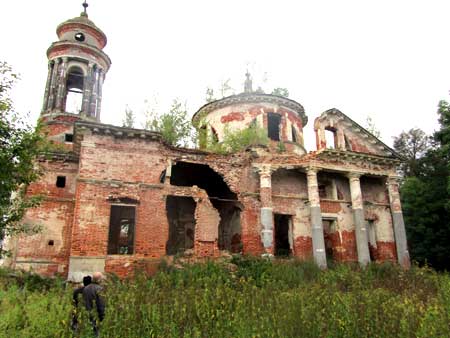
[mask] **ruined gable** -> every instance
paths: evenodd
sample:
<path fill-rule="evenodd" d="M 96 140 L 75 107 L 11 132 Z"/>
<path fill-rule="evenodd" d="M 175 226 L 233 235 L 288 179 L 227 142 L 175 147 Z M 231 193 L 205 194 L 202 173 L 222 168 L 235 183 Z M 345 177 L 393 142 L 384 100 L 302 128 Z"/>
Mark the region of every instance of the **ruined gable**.
<path fill-rule="evenodd" d="M 333 108 L 322 113 L 319 117 L 315 119 L 314 128 L 316 135 L 316 145 L 318 150 L 330 148 L 338 150 L 355 152 L 390 157 L 398 157 L 396 152 L 354 121 L 337 109 Z"/>

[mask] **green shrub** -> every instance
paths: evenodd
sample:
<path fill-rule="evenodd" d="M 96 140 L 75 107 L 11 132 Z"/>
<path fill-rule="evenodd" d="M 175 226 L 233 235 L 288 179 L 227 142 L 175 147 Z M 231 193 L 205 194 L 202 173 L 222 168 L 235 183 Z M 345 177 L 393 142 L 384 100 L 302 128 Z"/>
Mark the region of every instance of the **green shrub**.
<path fill-rule="evenodd" d="M 267 135 L 267 131 L 263 128 L 259 127 L 255 124 L 251 124 L 249 127 L 241 130 L 230 131 L 226 126 L 224 132 L 224 137 L 221 143 L 217 139 L 212 138 L 206 141 L 206 149 L 210 150 L 210 151 L 222 154 L 234 153 L 243 150 L 248 147 L 254 145 L 267 145 L 269 140 Z M 203 136 L 204 138 L 207 136 Z"/>

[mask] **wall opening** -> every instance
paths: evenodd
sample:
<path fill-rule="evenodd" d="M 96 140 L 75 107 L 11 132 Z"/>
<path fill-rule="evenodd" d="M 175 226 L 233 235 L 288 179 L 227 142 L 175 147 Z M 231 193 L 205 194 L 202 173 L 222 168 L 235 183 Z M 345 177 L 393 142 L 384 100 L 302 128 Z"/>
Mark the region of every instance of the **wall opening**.
<path fill-rule="evenodd" d="M 206 125 L 201 125 L 203 126 L 199 127 L 198 136 L 199 148 L 202 149 L 206 148 L 208 143 L 207 140 L 207 130 Z"/>
<path fill-rule="evenodd" d="M 226 250 L 232 253 L 238 253 L 242 251 L 241 232 L 240 214 L 241 210 L 237 204 L 237 203 L 225 201 L 217 200 L 212 199 L 212 204 L 219 212 L 220 217 L 218 245 L 220 250 Z"/>
<path fill-rule="evenodd" d="M 135 217 L 135 206 L 112 205 L 111 208 L 107 254 L 133 254 L 134 248 Z"/>
<path fill-rule="evenodd" d="M 73 143 L 73 134 L 65 134 L 65 142 L 72 143 Z"/>
<path fill-rule="evenodd" d="M 195 185 L 205 190 L 210 198 L 230 199 L 235 200 L 237 199 L 236 194 L 231 191 L 221 176 L 207 165 L 180 161 L 173 165 L 170 180 L 170 185 L 181 186 L 191 186 Z"/>
<path fill-rule="evenodd" d="M 369 248 L 369 252 L 371 261 L 375 261 L 376 257 L 377 245 L 376 240 L 377 242 L 376 234 L 375 221 L 370 219 L 366 223 L 367 231 Z"/>
<path fill-rule="evenodd" d="M 276 141 L 280 141 L 280 128 L 281 116 L 275 113 L 269 113 L 267 114 L 268 122 L 268 137 L 272 140 Z"/>
<path fill-rule="evenodd" d="M 186 250 L 194 248 L 195 228 L 195 215 L 196 203 L 192 197 L 172 196 L 167 196 L 166 203 L 166 209 L 169 225 L 169 238 L 166 244 L 166 254 L 171 255 L 184 252 Z"/>
<path fill-rule="evenodd" d="M 333 239 L 336 233 L 337 229 L 337 224 L 336 219 L 332 218 L 326 219 L 328 218 L 323 218 L 322 222 L 323 224 L 324 237 L 325 245 L 325 249 L 326 253 L 327 261 L 332 261 L 336 260 L 336 255 L 335 250 L 334 248 L 336 243 L 333 243 Z"/>
<path fill-rule="evenodd" d="M 67 77 L 66 88 L 67 92 L 65 100 L 65 111 L 71 113 L 80 113 L 82 109 L 83 94 L 84 82 L 84 75 L 82 70 L 78 67 L 72 67 L 69 71 Z"/>
<path fill-rule="evenodd" d="M 274 214 L 275 240 L 275 248 L 274 252 L 275 256 L 288 256 L 291 254 L 292 240 L 292 218 L 290 215 L 278 214 Z"/>
<path fill-rule="evenodd" d="M 64 176 L 57 176 L 56 185 L 56 187 L 60 188 L 64 188 L 66 185 L 66 177 Z"/>
<path fill-rule="evenodd" d="M 294 126 L 291 126 L 292 142 L 293 142 L 297 143 L 298 141 L 297 133 Z"/>
<path fill-rule="evenodd" d="M 211 139 L 212 143 L 218 143 L 219 141 L 218 135 L 216 130 L 215 129 L 211 127 Z"/>
<path fill-rule="evenodd" d="M 221 219 L 219 225 L 219 250 L 227 250 L 231 252 L 240 252 L 242 246 L 241 241 L 240 204 L 237 200 L 237 195 L 231 191 L 221 176 L 207 165 L 194 163 L 182 162 L 180 161 L 173 165 L 170 180 L 170 185 L 183 186 L 192 186 L 196 185 L 200 188 L 205 190 L 213 206 L 219 213 Z"/>
<path fill-rule="evenodd" d="M 325 137 L 327 148 L 336 149 L 337 149 L 337 134 L 335 129 L 333 128 L 326 128 L 325 131 Z"/>
<path fill-rule="evenodd" d="M 318 179 L 318 187 L 320 200 L 321 199 L 337 200 L 338 198 L 338 193 L 337 189 L 336 182 L 334 179 L 330 179 L 322 176 L 321 174 Z"/>

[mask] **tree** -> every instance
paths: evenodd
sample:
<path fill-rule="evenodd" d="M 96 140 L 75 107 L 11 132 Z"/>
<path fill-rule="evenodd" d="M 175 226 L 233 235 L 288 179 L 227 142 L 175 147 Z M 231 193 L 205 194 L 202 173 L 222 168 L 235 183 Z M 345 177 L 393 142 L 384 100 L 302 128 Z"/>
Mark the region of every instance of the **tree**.
<path fill-rule="evenodd" d="M 0 242 L 2 243 L 5 237 L 11 235 L 36 231 L 37 227 L 31 227 L 21 222 L 27 209 L 36 206 L 40 200 L 39 196 L 28 196 L 26 192 L 27 186 L 41 175 L 36 163 L 36 159 L 42 152 L 46 144 L 45 137 L 42 132 L 42 127 L 39 122 L 35 128 L 26 123 L 24 118 L 15 111 L 10 96 L 10 91 L 18 77 L 7 63 L 0 61 Z M 4 248 L 0 247 L 0 257 L 6 253 Z"/>
<path fill-rule="evenodd" d="M 133 128 L 135 123 L 135 115 L 133 111 L 127 106 L 126 105 L 125 112 L 125 116 L 122 122 L 122 127 L 124 127 Z"/>
<path fill-rule="evenodd" d="M 274 95 L 285 97 L 289 97 L 289 92 L 287 88 L 276 87 L 278 88 L 274 88 L 271 94 Z"/>
<path fill-rule="evenodd" d="M 450 144 L 450 111 L 448 102 L 441 101 L 438 107 L 439 121 L 441 126 L 439 131 L 435 132 L 433 136 L 434 147 L 426 148 L 423 134 L 418 132 L 414 133 L 409 132 L 406 139 L 411 141 L 411 135 L 416 134 L 418 141 L 411 142 L 397 142 L 409 150 L 405 153 L 412 159 L 416 158 L 414 166 L 408 169 L 408 174 L 401 187 L 401 194 L 406 228 L 410 247 L 411 257 L 420 263 L 426 262 L 436 269 L 450 269 L 450 262 L 448 258 L 450 254 L 450 158 L 449 150 Z"/>
<path fill-rule="evenodd" d="M 220 91 L 222 98 L 226 97 L 226 96 L 230 95 L 230 91 L 231 93 L 234 91 L 230 84 L 231 79 L 223 80 L 220 86 Z"/>
<path fill-rule="evenodd" d="M 377 138 L 381 138 L 381 134 L 379 130 L 376 126 L 373 120 L 370 116 L 367 116 L 366 120 L 366 124 L 365 129 L 368 131 Z"/>
<path fill-rule="evenodd" d="M 430 137 L 425 134 L 422 130 L 417 128 L 413 128 L 407 132 L 403 131 L 400 135 L 394 138 L 393 147 L 406 161 L 399 167 L 404 177 L 412 176 L 416 176 L 420 173 L 420 168 L 418 168 L 420 161 L 419 161 L 426 153 L 431 146 L 431 141 Z"/>
<path fill-rule="evenodd" d="M 214 96 L 214 92 L 213 88 L 209 87 L 207 87 L 206 92 L 206 102 L 208 103 L 216 100 Z"/>
<path fill-rule="evenodd" d="M 182 104 L 178 99 L 174 99 L 169 112 L 163 114 L 159 114 L 154 110 L 150 110 L 146 112 L 145 128 L 149 130 L 161 133 L 163 139 L 172 146 L 184 146 L 186 147 L 192 144 L 193 136 L 193 129 L 187 115 L 186 103 Z"/>

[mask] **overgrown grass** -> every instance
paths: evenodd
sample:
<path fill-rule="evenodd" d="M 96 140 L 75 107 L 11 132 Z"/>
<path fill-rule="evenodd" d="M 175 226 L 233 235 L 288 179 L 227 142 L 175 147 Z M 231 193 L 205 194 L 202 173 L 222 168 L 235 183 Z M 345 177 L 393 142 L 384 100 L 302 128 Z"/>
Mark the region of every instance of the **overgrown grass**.
<path fill-rule="evenodd" d="M 429 269 L 414 267 L 406 272 L 391 264 L 373 265 L 361 270 L 357 265 L 337 265 L 326 271 L 320 271 L 313 263 L 283 260 L 271 262 L 267 260 L 235 256 L 231 263 L 209 263 L 192 265 L 180 270 L 167 267 L 152 278 L 139 274 L 132 279 L 120 280 L 111 275 L 106 285 L 107 314 L 101 326 L 101 337 L 328 337 L 450 337 L 450 275 L 439 274 Z M 0 273 L 0 337 L 74 337 L 69 327 L 72 308 L 71 301 L 72 288 L 59 281 L 27 281 L 32 275 L 24 275 L 22 279 Z M 80 331 L 76 337 L 91 337 L 91 330 L 85 314 L 82 310 Z"/>

